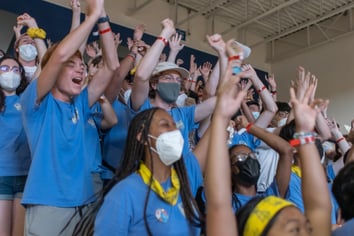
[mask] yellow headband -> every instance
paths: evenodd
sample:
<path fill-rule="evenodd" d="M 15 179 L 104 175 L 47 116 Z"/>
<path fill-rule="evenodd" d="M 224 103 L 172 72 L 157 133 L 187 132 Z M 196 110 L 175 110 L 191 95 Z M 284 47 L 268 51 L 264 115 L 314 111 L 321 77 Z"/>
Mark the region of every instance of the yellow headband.
<path fill-rule="evenodd" d="M 264 199 L 258 203 L 251 213 L 249 217 L 246 222 L 243 235 L 248 236 L 260 236 L 263 232 L 265 228 L 274 216 L 282 209 L 289 206 L 295 206 L 290 202 L 286 201 L 280 198 L 273 196 L 269 196 Z"/>

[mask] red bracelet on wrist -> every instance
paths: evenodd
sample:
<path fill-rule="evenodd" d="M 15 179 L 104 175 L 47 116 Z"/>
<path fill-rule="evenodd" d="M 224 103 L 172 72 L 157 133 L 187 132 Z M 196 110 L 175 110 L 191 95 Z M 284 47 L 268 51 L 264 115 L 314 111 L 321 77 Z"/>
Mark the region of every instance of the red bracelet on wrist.
<path fill-rule="evenodd" d="M 256 91 L 259 93 L 260 93 L 266 89 L 266 86 L 262 85 L 264 86 L 262 87 Z"/>
<path fill-rule="evenodd" d="M 249 134 L 250 128 L 251 128 L 253 124 L 251 123 L 250 123 L 246 126 L 246 130 Z"/>
<path fill-rule="evenodd" d="M 107 32 L 111 32 L 111 28 L 105 28 L 107 29 L 99 30 L 99 34 L 101 35 L 107 33 Z"/>
<path fill-rule="evenodd" d="M 161 40 L 164 44 L 166 47 L 168 44 L 168 40 L 165 38 L 161 36 L 160 36 L 156 38 L 158 39 L 156 40 Z"/>
<path fill-rule="evenodd" d="M 336 143 L 338 143 L 346 139 L 343 137 L 339 138 L 337 141 L 336 139 Z"/>
<path fill-rule="evenodd" d="M 228 58 L 228 61 L 238 60 L 242 60 L 243 58 L 240 54 L 238 55 L 232 56 Z"/>

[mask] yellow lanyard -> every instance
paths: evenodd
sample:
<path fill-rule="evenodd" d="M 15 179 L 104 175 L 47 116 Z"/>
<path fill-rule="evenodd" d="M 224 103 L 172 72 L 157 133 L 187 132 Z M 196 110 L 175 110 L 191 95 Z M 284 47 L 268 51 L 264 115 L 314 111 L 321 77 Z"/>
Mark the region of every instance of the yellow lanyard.
<path fill-rule="evenodd" d="M 171 177 L 172 187 L 165 192 L 161 185 L 160 184 L 154 177 L 152 178 L 151 189 L 161 198 L 168 203 L 172 205 L 174 205 L 177 203 L 179 190 L 180 190 L 180 183 L 176 172 L 174 168 L 171 168 Z M 151 176 L 151 172 L 144 163 L 141 162 L 138 171 L 143 180 L 146 185 L 149 185 Z"/>
<path fill-rule="evenodd" d="M 299 166 L 293 165 L 292 164 L 291 171 L 296 174 L 300 179 L 302 175 L 301 174 L 301 170 Z"/>

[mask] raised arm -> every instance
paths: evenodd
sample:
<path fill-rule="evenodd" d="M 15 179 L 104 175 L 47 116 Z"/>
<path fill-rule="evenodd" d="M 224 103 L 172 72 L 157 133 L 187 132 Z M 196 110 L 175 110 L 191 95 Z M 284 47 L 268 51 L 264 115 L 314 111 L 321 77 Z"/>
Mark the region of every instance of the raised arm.
<path fill-rule="evenodd" d="M 231 75 L 232 67 L 230 62 L 224 78 L 224 83 L 219 87 L 217 103 L 211 125 L 211 133 L 207 159 L 205 183 L 206 188 L 207 208 L 207 235 L 212 236 L 220 235 L 227 236 L 237 236 L 237 226 L 234 214 L 231 205 L 232 200 L 231 181 L 231 168 L 227 145 L 228 133 L 226 130 L 228 126 L 231 117 L 239 108 L 245 93 L 238 90 L 237 84 L 239 81 L 240 77 Z"/>
<path fill-rule="evenodd" d="M 145 30 L 144 25 L 140 24 L 135 27 L 135 28 L 133 40 L 130 39 L 129 43 L 131 43 L 130 53 L 120 62 L 120 67 L 115 71 L 114 76 L 110 84 L 107 88 L 105 92 L 105 95 L 110 102 L 112 103 L 116 98 L 121 88 L 124 79 L 132 68 L 134 67 L 135 63 L 136 60 L 139 55 L 137 41 L 138 43 L 141 39 Z"/>
<path fill-rule="evenodd" d="M 159 60 L 159 58 L 163 50 L 167 43 L 167 41 L 175 32 L 174 22 L 170 19 L 165 19 L 162 21 L 163 29 L 160 35 L 151 47 L 146 53 L 136 71 L 131 96 L 132 108 L 137 111 L 148 97 L 149 89 L 149 80 L 152 73 Z"/>
<path fill-rule="evenodd" d="M 88 12 L 85 21 L 77 28 L 73 31 L 68 34 L 59 44 L 53 53 L 50 57 L 45 67 L 43 68 L 38 80 L 37 91 L 37 102 L 40 102 L 45 95 L 52 89 L 58 77 L 61 68 L 67 61 L 79 48 L 82 43 L 85 39 L 90 33 L 93 27 L 103 12 L 104 4 L 104 0 L 87 0 L 88 6 Z"/>
<path fill-rule="evenodd" d="M 312 229 L 312 235 L 316 235 L 327 236 L 331 235 L 331 205 L 329 193 L 327 185 L 327 180 L 322 166 L 320 162 L 320 157 L 314 142 L 309 141 L 297 147 L 302 174 L 302 193 L 305 211 L 305 214 L 311 223 Z M 305 94 L 302 100 L 297 99 L 293 87 L 290 91 L 291 97 L 291 102 L 293 106 L 296 126 L 296 131 L 300 138 L 305 138 L 308 134 L 314 131 L 316 117 L 319 111 L 317 107 L 318 101 L 314 101 L 309 104 L 309 100 L 314 88 L 314 85 L 310 85 Z"/>
<path fill-rule="evenodd" d="M 258 77 L 256 72 L 251 65 L 243 65 L 242 69 L 245 73 L 247 78 L 251 80 L 254 87 L 258 93 L 263 103 L 264 110 L 260 115 L 260 117 L 256 120 L 255 124 L 260 127 L 265 128 L 267 127 L 278 109 L 270 93 L 263 83 Z"/>
<path fill-rule="evenodd" d="M 72 10 L 72 22 L 70 31 L 72 31 L 78 27 L 80 25 L 81 21 L 81 5 L 79 0 L 70 0 L 70 6 Z M 84 54 L 88 37 L 86 37 L 86 40 L 84 40 L 79 49 L 82 55 Z"/>
<path fill-rule="evenodd" d="M 276 180 L 279 191 L 281 197 L 284 197 L 288 189 L 290 178 L 292 161 L 293 157 L 293 147 L 286 141 L 277 135 L 269 132 L 255 125 L 248 126 L 249 124 L 245 117 L 239 117 L 239 121 L 240 121 L 243 128 L 248 127 L 247 131 L 251 134 L 255 136 L 263 141 L 270 147 L 279 153 L 279 159 L 276 172 Z"/>
<path fill-rule="evenodd" d="M 111 104 L 107 99 L 105 96 L 101 96 L 99 100 L 98 100 L 100 104 L 103 115 L 103 118 L 101 122 L 101 129 L 103 130 L 107 130 L 117 124 L 118 120 L 117 116 Z"/>
<path fill-rule="evenodd" d="M 107 19 L 107 16 L 104 7 L 100 15 L 100 19 L 105 19 L 98 23 L 98 28 L 100 36 L 100 39 L 102 47 L 102 55 L 103 65 L 94 76 L 92 81 L 88 85 L 89 98 L 89 102 L 90 106 L 97 101 L 104 92 L 113 77 L 114 73 L 118 68 L 119 64 L 116 46 L 114 40 L 114 36 L 111 31 L 110 24 Z"/>
<path fill-rule="evenodd" d="M 174 36 L 173 35 L 169 41 L 169 45 L 170 49 L 169 55 L 167 61 L 169 62 L 176 63 L 176 58 L 179 52 L 184 48 L 184 44 L 181 44 L 182 35 L 180 35 L 176 33 Z"/>
<path fill-rule="evenodd" d="M 44 55 L 47 50 L 46 44 L 45 43 L 44 38 L 34 37 L 33 39 L 35 43 L 35 45 L 37 49 L 38 54 L 37 57 L 37 68 L 31 79 L 38 78 L 39 75 L 41 71 L 41 66 L 40 66 L 42 59 Z M 23 13 L 25 14 L 19 16 L 17 19 L 17 25 L 27 26 L 29 30 L 31 28 L 35 29 L 37 29 L 39 28 L 37 23 L 35 19 L 28 14 L 27 13 Z"/>

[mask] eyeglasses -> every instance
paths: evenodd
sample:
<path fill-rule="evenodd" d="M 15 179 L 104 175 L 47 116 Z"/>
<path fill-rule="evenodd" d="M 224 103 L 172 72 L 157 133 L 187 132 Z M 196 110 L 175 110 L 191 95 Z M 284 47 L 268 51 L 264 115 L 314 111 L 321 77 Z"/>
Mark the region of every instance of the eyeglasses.
<path fill-rule="evenodd" d="M 159 78 L 162 79 L 170 81 L 174 80 L 178 82 L 179 83 L 180 83 L 182 82 L 182 78 L 178 77 L 174 77 L 170 75 L 164 75 Z"/>
<path fill-rule="evenodd" d="M 15 66 L 11 67 L 7 65 L 1 65 L 0 67 L 0 71 L 3 72 L 8 72 L 13 71 L 15 73 L 20 73 L 22 72 L 22 68 L 18 66 Z"/>
<path fill-rule="evenodd" d="M 248 153 L 236 153 L 232 155 L 231 156 L 231 163 L 232 165 L 236 165 L 237 162 L 242 162 L 246 160 L 247 158 L 251 158 L 256 159 L 257 156 L 256 153 L 252 152 Z"/>

